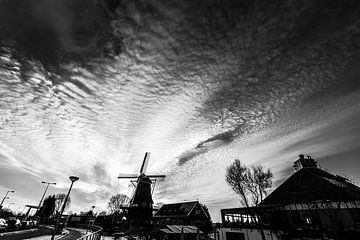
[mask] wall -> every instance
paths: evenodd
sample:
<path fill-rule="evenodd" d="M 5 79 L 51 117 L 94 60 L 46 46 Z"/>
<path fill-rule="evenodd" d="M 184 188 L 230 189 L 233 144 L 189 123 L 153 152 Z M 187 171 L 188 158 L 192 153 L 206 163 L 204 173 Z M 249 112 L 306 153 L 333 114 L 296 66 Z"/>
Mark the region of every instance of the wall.
<path fill-rule="evenodd" d="M 227 234 L 225 233 L 243 233 L 244 235 L 244 240 L 262 240 L 260 230 L 256 229 L 235 228 L 225 228 L 223 227 L 219 229 L 219 240 L 236 240 L 234 239 L 227 239 Z M 278 240 L 278 237 L 273 233 L 268 230 L 264 230 L 265 234 L 265 239 L 268 240 Z M 238 240 L 242 240 L 240 237 L 239 239 L 235 239 Z"/>

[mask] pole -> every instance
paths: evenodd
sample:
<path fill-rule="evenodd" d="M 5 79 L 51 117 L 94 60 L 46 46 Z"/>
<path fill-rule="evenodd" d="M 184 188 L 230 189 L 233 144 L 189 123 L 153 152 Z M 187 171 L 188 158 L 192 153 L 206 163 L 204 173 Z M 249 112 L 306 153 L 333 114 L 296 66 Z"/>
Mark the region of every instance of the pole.
<path fill-rule="evenodd" d="M 44 197 L 46 193 L 50 183 L 47 183 L 47 185 L 43 194 L 41 198 L 37 209 L 37 210 L 39 214 L 40 207 Z M 40 214 L 38 217 L 40 218 Z"/>
<path fill-rule="evenodd" d="M 89 213 L 90 217 L 91 218 L 88 217 L 88 222 L 87 226 L 86 235 L 87 235 L 89 228 L 90 224 L 90 220 L 91 219 L 93 215 L 93 211 L 95 207 L 95 206 L 90 207 L 92 208 L 91 212 L 91 216 Z"/>
<path fill-rule="evenodd" d="M 7 191 L 7 192 L 2 200 L 2 202 L 0 204 L 0 210 L 3 206 L 3 204 L 9 192 L 15 192 L 13 191 Z"/>
<path fill-rule="evenodd" d="M 2 200 L 1 204 L 0 205 L 2 209 L 2 206 L 9 192 L 8 190 L 7 192 L 3 199 Z"/>
<path fill-rule="evenodd" d="M 70 186 L 69 190 L 66 196 L 65 200 L 63 204 L 60 212 L 57 218 L 57 220 L 55 228 L 51 238 L 51 240 L 54 240 L 56 232 L 57 232 L 61 219 L 61 217 L 65 208 L 66 204 L 72 188 L 73 184 L 76 180 L 74 182 L 72 179 L 72 182 Z"/>
<path fill-rule="evenodd" d="M 87 227 L 85 235 L 89 234 L 88 233 L 90 223 L 90 219 L 88 215 L 88 220 Z"/>
<path fill-rule="evenodd" d="M 40 219 L 41 221 L 41 217 L 44 211 L 44 207 L 41 212 L 40 214 L 39 212 L 41 205 L 42 202 L 44 198 L 50 184 L 56 185 L 56 183 L 44 182 L 44 181 L 41 183 L 46 183 L 47 185 L 43 194 L 40 200 L 37 210 L 39 214 L 39 216 L 38 216 Z"/>

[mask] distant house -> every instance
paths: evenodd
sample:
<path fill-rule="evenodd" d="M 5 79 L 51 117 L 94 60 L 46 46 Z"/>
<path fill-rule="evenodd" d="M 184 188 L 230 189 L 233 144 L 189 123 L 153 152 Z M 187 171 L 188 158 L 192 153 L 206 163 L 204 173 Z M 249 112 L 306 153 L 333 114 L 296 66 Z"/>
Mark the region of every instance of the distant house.
<path fill-rule="evenodd" d="M 300 158 L 294 163 L 295 173 L 291 176 L 262 201 L 259 207 L 246 208 L 224 209 L 221 210 L 223 228 L 221 234 L 223 240 L 232 240 L 232 234 L 241 233 L 230 229 L 249 229 L 254 230 L 259 229 L 258 221 L 260 217 L 269 238 L 275 235 L 280 237 L 289 239 L 294 238 L 337 238 L 341 235 L 341 239 L 360 239 L 360 188 L 351 183 L 345 178 L 331 174 L 317 167 L 316 161 L 309 156 L 306 158 L 300 154 Z M 243 230 L 242 237 L 237 239 L 247 239 Z"/>
<path fill-rule="evenodd" d="M 208 229 L 211 224 L 211 219 L 209 214 L 207 210 L 197 201 L 193 201 L 191 202 L 187 202 L 168 204 L 163 205 L 155 214 L 153 220 L 155 225 L 159 226 L 174 225 L 180 225 L 195 226 L 199 228 L 204 232 L 208 232 Z"/>

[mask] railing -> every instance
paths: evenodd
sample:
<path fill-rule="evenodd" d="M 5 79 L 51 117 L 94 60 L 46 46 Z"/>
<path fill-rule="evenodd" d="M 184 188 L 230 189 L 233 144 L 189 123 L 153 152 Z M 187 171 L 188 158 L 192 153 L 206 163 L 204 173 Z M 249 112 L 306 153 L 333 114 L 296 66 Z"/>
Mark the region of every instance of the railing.
<path fill-rule="evenodd" d="M 90 225 L 92 226 L 89 226 L 89 228 L 92 232 L 91 231 L 88 235 L 87 233 L 86 235 L 79 238 L 76 240 L 100 240 L 101 238 L 101 234 L 102 228 L 98 226 L 94 225 Z"/>

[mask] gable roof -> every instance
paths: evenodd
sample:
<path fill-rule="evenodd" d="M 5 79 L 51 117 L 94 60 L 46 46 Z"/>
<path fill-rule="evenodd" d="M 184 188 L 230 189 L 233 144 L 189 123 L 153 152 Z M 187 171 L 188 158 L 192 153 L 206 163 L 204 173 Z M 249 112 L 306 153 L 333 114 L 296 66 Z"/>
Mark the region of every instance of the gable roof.
<path fill-rule="evenodd" d="M 261 204 L 262 206 L 269 205 L 286 204 L 303 203 L 307 203 L 311 201 L 321 200 L 340 201 L 353 201 L 360 200 L 360 188 L 350 183 L 343 178 L 329 173 L 318 168 L 303 168 L 296 172 L 265 198 Z"/>
<path fill-rule="evenodd" d="M 160 231 L 161 231 L 168 234 L 182 234 L 180 233 L 189 234 L 197 234 L 197 233 L 201 234 L 203 233 L 199 228 L 195 226 L 183 225 L 166 225 L 167 228 L 160 229 Z"/>
<path fill-rule="evenodd" d="M 165 204 L 155 213 L 155 217 L 158 216 L 189 216 L 192 211 L 199 202 L 198 201 L 194 201 L 192 202 L 188 202 L 169 204 Z"/>

